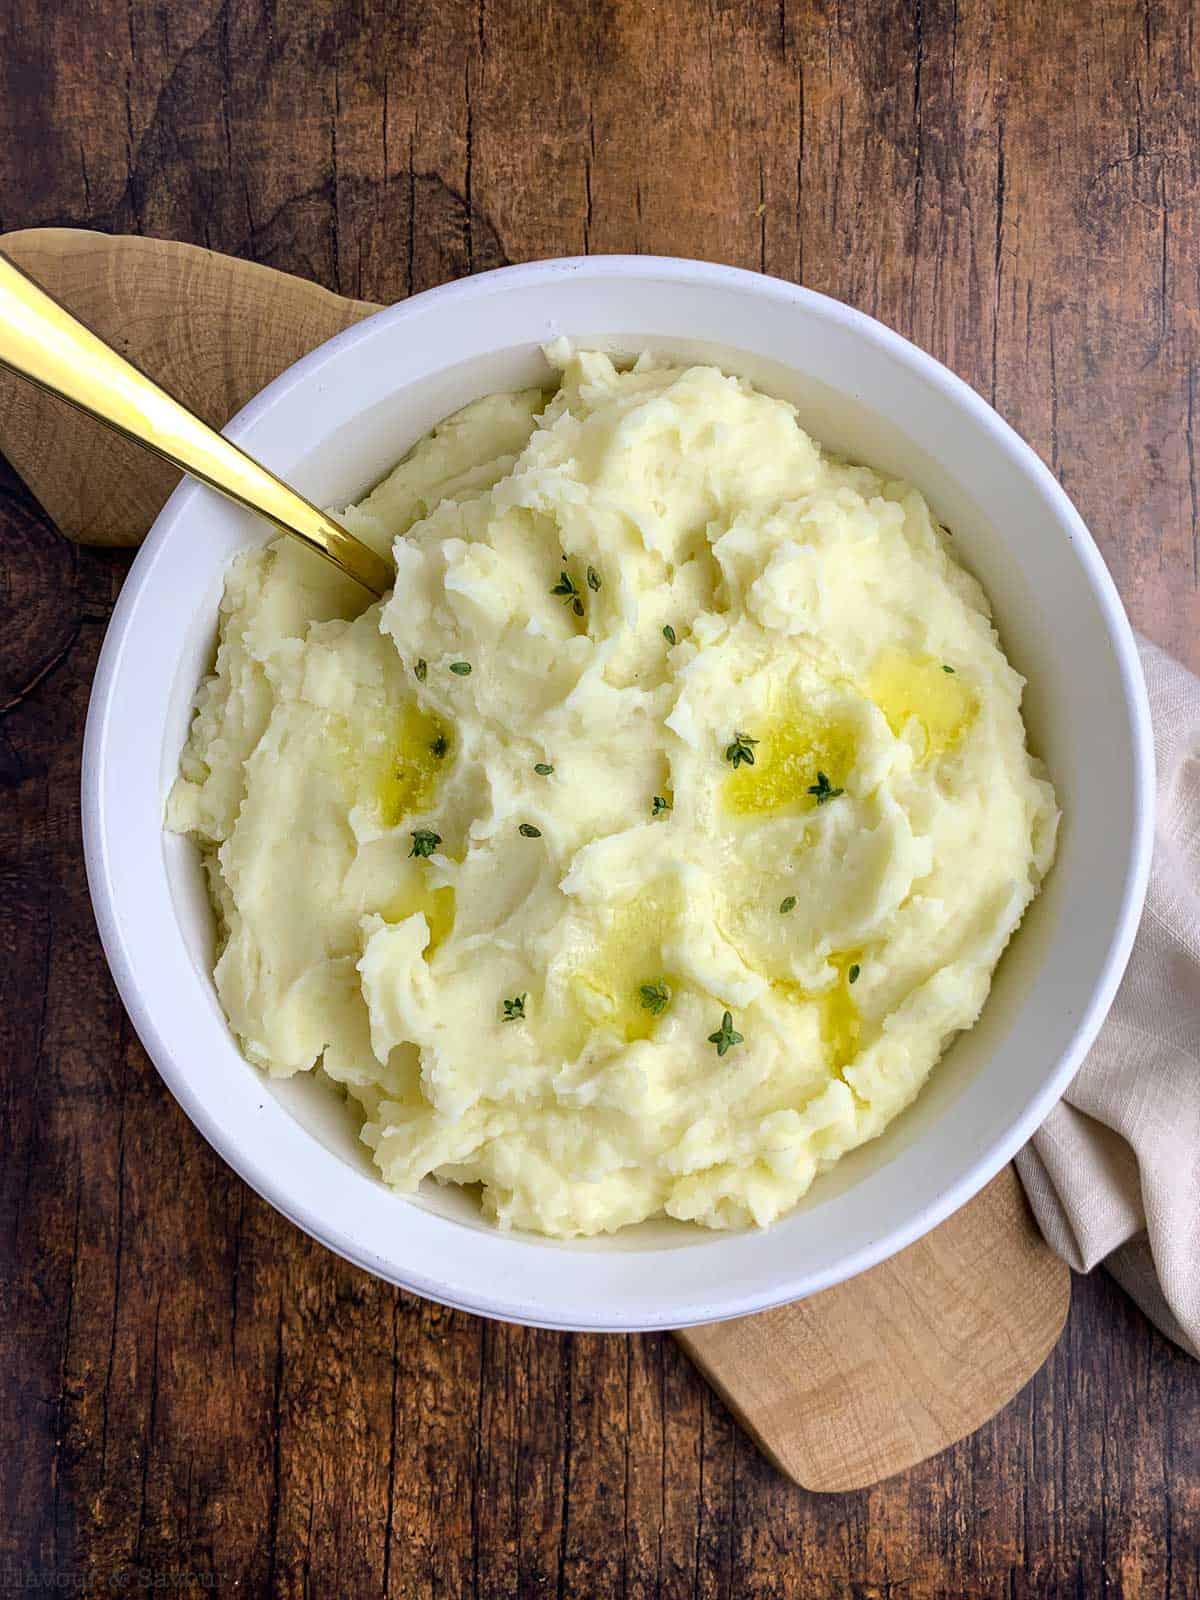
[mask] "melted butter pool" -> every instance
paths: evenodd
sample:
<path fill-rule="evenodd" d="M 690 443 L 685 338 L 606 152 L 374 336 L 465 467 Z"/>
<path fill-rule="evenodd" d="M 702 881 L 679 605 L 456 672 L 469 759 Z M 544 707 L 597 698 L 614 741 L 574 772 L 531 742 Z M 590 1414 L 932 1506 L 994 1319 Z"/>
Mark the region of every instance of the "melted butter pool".
<path fill-rule="evenodd" d="M 434 807 L 440 779 L 453 753 L 450 728 L 411 701 L 393 716 L 380 712 L 351 718 L 340 714 L 330 715 L 323 763 L 338 773 L 349 803 L 373 810 L 386 828 L 398 827 L 408 818 L 427 814 Z"/>
<path fill-rule="evenodd" d="M 435 952 L 452 930 L 454 924 L 456 904 L 455 889 L 448 885 L 430 888 L 419 881 L 393 895 L 380 911 L 383 919 L 390 924 L 396 924 L 419 912 L 424 913 L 430 932 L 430 939 L 424 953 L 427 958 Z"/>
<path fill-rule="evenodd" d="M 448 729 L 414 703 L 404 709 L 394 730 L 391 742 L 377 759 L 378 769 L 374 774 L 375 799 L 382 821 L 389 827 L 396 827 L 407 817 L 427 812 L 432 807 L 441 773 L 449 756 L 450 742 Z"/>
<path fill-rule="evenodd" d="M 828 961 L 836 969 L 836 982 L 824 990 L 809 990 L 787 980 L 777 982 L 771 986 L 795 1003 L 817 1006 L 821 1038 L 828 1070 L 840 1076 L 844 1069 L 858 1055 L 862 1041 L 862 1018 L 853 997 L 850 972 L 861 964 L 861 951 L 842 951 L 829 954 Z"/>
<path fill-rule="evenodd" d="M 724 784 L 726 808 L 738 815 L 765 815 L 779 812 L 814 809 L 819 801 L 807 791 L 817 784 L 820 773 L 824 773 L 831 788 L 842 788 L 854 763 L 856 750 L 855 732 L 848 719 L 794 704 L 759 726 L 743 730 L 759 742 L 754 748 L 754 764 L 743 763 L 731 771 Z"/>
<path fill-rule="evenodd" d="M 675 924 L 674 909 L 652 894 L 617 909 L 594 955 L 569 980 L 571 993 L 585 1027 L 607 1027 L 629 1042 L 650 1038 L 662 1012 L 656 1013 L 643 1002 L 642 986 L 665 984 L 672 997 L 678 989 L 674 976 L 663 969 L 663 946 Z"/>
<path fill-rule="evenodd" d="M 889 649 L 878 657 L 865 684 L 865 692 L 883 713 L 893 734 L 899 739 L 912 718 L 920 724 L 925 738 L 925 749 L 921 759 L 923 764 L 948 751 L 957 741 L 975 715 L 976 703 L 973 693 L 954 672 L 945 670 L 947 665 L 931 657 L 910 655 L 897 649 Z"/>

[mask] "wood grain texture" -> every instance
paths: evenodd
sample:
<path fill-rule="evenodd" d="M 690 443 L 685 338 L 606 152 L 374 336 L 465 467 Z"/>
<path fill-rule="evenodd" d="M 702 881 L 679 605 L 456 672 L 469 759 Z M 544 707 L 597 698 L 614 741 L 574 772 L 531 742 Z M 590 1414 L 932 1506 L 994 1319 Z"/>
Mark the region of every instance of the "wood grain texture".
<path fill-rule="evenodd" d="M 66 229 L 34 229 L 0 235 L 0 249 L 93 330 L 209 424 L 219 428 L 270 381 L 307 352 L 378 308 L 334 294 L 307 280 L 221 254 L 173 242 Z M 181 476 L 170 465 L 18 377 L 0 371 L 0 450 L 62 533 L 88 544 L 132 546 L 142 538 Z"/>
<path fill-rule="evenodd" d="M 866 1487 L 940 1451 L 993 1416 L 1036 1371 L 1061 1332 L 1069 1304 L 1070 1274 L 1044 1243 L 1011 1169 L 930 1236 L 878 1270 L 801 1306 L 681 1336 L 684 1347 L 780 1468 L 810 1489 Z M 254 381 L 304 352 L 303 335 L 315 343 L 375 309 L 316 288 L 296 277 L 177 242 L 37 228 L 0 236 L 0 247 L 93 328 L 123 328 L 123 351 L 172 394 L 189 390 L 191 406 L 209 418 L 237 409 L 252 397 Z M 122 513 L 122 483 L 141 509 L 153 509 L 155 485 L 144 492 L 139 472 L 148 455 L 126 462 L 123 440 L 106 456 L 106 433 L 85 416 L 32 390 L 32 404 L 19 394 L 6 409 L 0 394 L 0 447 L 62 532 L 85 535 Z M 124 323 L 131 281 L 137 284 L 138 320 Z M 192 368 L 192 351 L 204 348 L 203 371 Z"/>
<path fill-rule="evenodd" d="M 678 1339 L 775 1464 L 805 1488 L 825 1492 L 866 1488 L 945 1449 L 987 1422 L 1036 1372 L 1062 1332 L 1070 1301 L 1069 1274 L 1043 1244 L 1014 1168 L 1009 1165 L 972 1201 L 935 1230 L 886 1263 L 801 1303 L 737 1321 L 680 1331 Z"/>
<path fill-rule="evenodd" d="M 299 1236 L 221 1165 L 175 1107 L 124 1022 L 95 938 L 79 857 L 77 782 L 83 715 L 100 637 L 129 557 L 61 541 L 11 477 L 0 480 L 0 1094 L 0 1441 L 0 1573 L 89 1574 L 109 1588 L 131 1562 L 227 1595 L 909 1597 L 1200 1596 L 1200 1390 L 1196 1367 L 1153 1331 L 1102 1275 L 1077 1281 L 1066 1332 L 1041 1372 L 1000 1416 L 943 1455 L 871 1490 L 810 1497 L 771 1469 L 670 1339 L 561 1336 L 484 1324 L 387 1290 Z M 587 248 L 660 250 L 773 270 L 884 316 L 995 400 L 1063 479 L 1099 539 L 1139 627 L 1199 667 L 1194 408 L 1198 354 L 1197 38 L 1186 1 L 818 0 L 440 4 L 245 0 L 10 0 L 0 68 L 0 228 L 56 224 L 162 234 L 295 271 L 352 297 L 382 301 L 495 263 Z"/>

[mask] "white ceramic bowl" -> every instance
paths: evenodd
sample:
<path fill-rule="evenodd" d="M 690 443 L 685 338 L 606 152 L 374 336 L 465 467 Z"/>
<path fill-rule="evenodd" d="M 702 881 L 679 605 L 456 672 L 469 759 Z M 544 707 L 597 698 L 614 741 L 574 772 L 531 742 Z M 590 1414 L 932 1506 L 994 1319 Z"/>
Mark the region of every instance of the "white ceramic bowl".
<path fill-rule="evenodd" d="M 1136 930 L 1148 869 L 1153 806 L 1152 751 L 1146 694 L 1130 629 L 1105 565 L 1078 515 L 1043 463 L 971 389 L 896 334 L 832 300 L 754 273 L 671 259 L 610 257 L 564 260 L 505 269 L 419 295 L 347 331 L 281 375 L 225 431 L 319 503 L 339 505 L 362 494 L 436 421 L 475 397 L 548 379 L 540 345 L 558 335 L 615 351 L 658 350 L 688 361 L 716 362 L 797 405 L 802 424 L 825 445 L 918 484 L 989 594 L 1008 655 L 1029 680 L 1025 704 L 1032 745 L 1048 762 L 1065 815 L 1058 863 L 1002 963 L 980 1024 L 953 1046 L 914 1105 L 878 1141 L 847 1156 L 790 1215 L 764 1232 L 720 1234 L 664 1222 L 640 1225 L 607 1240 L 565 1245 L 491 1229 L 463 1193 L 430 1183 L 416 1200 L 394 1196 L 378 1179 L 341 1103 L 308 1077 L 271 1084 L 237 1053 L 211 984 L 213 928 L 195 848 L 162 830 L 163 805 L 188 725 L 192 695 L 211 658 L 223 575 L 234 553 L 269 536 L 266 527 L 193 482 L 175 491 L 134 562 L 109 628 L 94 686 L 84 749 L 84 828 L 89 882 L 106 954 L 135 1028 L 168 1085 L 206 1138 L 257 1191 L 313 1236 L 371 1272 L 442 1302 L 517 1322 L 583 1329 L 649 1330 L 735 1316 L 803 1297 L 861 1271 L 908 1244 L 965 1202 L 1019 1149 L 1063 1092 L 1109 1008 Z"/>

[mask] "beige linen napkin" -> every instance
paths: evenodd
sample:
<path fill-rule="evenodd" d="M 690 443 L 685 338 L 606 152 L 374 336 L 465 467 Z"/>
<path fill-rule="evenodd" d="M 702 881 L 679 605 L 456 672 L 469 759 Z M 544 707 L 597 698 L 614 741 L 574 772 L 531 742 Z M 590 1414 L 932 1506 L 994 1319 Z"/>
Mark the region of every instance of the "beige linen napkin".
<path fill-rule="evenodd" d="M 1053 1249 L 1077 1272 L 1102 1262 L 1163 1332 L 1194 1356 L 1200 1356 L 1200 680 L 1161 650 L 1143 641 L 1140 648 L 1152 711 L 1158 772 L 1156 835 L 1147 903 L 1132 957 L 1108 1019 L 1064 1098 L 1016 1160 L 1040 1228 Z"/>

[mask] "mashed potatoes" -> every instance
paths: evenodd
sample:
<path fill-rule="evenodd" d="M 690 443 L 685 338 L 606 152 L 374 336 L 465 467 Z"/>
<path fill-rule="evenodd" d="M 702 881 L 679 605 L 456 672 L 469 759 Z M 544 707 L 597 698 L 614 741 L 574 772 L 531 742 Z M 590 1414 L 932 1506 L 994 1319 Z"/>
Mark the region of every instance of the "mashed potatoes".
<path fill-rule="evenodd" d="M 595 1234 L 662 1213 L 716 1227 L 769 1222 L 796 1203 L 821 1169 L 880 1131 L 916 1094 L 953 1034 L 976 1021 L 998 959 L 1052 860 L 1057 814 L 1052 790 L 1025 749 L 1020 678 L 1001 653 L 983 597 L 914 489 L 823 455 L 786 406 L 711 368 L 669 369 L 646 359 L 621 373 L 603 355 L 561 353 L 561 388 L 485 398 L 440 425 L 345 521 L 369 544 L 396 554 L 396 594 L 366 610 L 348 582 L 287 541 L 241 558 L 227 578 L 215 674 L 203 686 L 168 819 L 203 848 L 221 927 L 217 990 L 246 1055 L 276 1077 L 320 1069 L 361 1109 L 363 1137 L 387 1182 L 409 1192 L 426 1176 L 482 1187 L 484 1210 L 499 1223 L 556 1235 Z"/>

